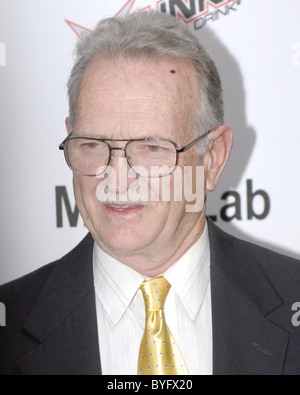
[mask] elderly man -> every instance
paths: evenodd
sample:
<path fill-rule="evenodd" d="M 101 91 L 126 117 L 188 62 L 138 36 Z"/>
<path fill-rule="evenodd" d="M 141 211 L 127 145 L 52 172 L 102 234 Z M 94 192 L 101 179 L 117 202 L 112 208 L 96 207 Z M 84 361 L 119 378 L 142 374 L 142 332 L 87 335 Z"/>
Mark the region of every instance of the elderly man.
<path fill-rule="evenodd" d="M 293 307 L 300 299 L 300 269 L 299 262 L 236 239 L 224 233 L 205 217 L 206 192 L 214 190 L 228 160 L 233 142 L 233 132 L 224 122 L 221 84 L 215 65 L 197 40 L 182 23 L 165 14 L 143 12 L 124 19 L 111 19 L 100 22 L 95 31 L 78 42 L 76 62 L 69 81 L 70 114 L 66 121 L 68 137 L 60 146 L 74 175 L 74 190 L 78 208 L 90 233 L 75 249 L 61 259 L 23 278 L 0 288 L 0 299 L 7 308 L 7 326 L 0 329 L 0 374 L 104 374 L 113 375 L 282 374 L 300 374 L 300 332 Z M 190 200 L 187 195 L 192 190 L 196 192 Z"/>

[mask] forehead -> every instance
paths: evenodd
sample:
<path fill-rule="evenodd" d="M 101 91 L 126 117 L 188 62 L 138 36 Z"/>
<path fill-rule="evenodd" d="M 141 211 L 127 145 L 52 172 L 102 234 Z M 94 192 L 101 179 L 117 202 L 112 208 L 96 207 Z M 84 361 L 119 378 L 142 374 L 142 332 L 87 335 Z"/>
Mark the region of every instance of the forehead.
<path fill-rule="evenodd" d="M 81 127 L 92 132 L 109 128 L 110 132 L 119 128 L 129 133 L 143 129 L 145 133 L 153 126 L 157 130 L 161 129 L 173 133 L 175 128 L 189 128 L 197 105 L 198 91 L 198 82 L 196 72 L 192 66 L 183 61 L 177 60 L 170 60 L 166 61 L 149 59 L 122 59 L 111 61 L 96 60 L 89 66 L 85 73 L 81 84 L 78 101 L 78 122 Z"/>

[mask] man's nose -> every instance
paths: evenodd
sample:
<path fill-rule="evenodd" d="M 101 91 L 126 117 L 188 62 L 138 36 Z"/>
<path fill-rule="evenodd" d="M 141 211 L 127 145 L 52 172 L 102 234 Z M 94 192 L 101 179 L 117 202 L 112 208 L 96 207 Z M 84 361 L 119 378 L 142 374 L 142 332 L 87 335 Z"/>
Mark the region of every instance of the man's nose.
<path fill-rule="evenodd" d="M 128 163 L 127 160 L 126 155 L 125 148 L 119 147 L 113 147 L 115 148 L 111 148 L 110 167 L 111 167 L 116 171 L 120 170 L 121 166 L 120 165 L 121 162 L 121 165 L 127 168 Z"/>
<path fill-rule="evenodd" d="M 108 172 L 108 187 L 111 192 L 118 193 L 126 193 L 128 189 L 134 180 L 135 179 L 129 178 L 130 167 L 127 160 L 124 148 L 113 148 L 112 151 L 111 160 Z"/>

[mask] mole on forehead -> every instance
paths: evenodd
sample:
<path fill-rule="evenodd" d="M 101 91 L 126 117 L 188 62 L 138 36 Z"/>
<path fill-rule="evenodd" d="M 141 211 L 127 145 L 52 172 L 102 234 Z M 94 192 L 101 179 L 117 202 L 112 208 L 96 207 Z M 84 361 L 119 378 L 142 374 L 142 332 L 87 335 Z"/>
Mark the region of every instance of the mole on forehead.
<path fill-rule="evenodd" d="M 85 111 L 90 104 L 86 103 L 86 97 L 87 93 L 90 95 L 99 93 L 100 95 L 97 101 L 105 98 L 104 96 L 108 94 L 112 101 L 123 100 L 120 89 L 124 89 L 131 98 L 140 90 L 147 85 L 147 98 L 151 98 L 153 92 L 158 93 L 160 89 L 169 91 L 168 98 L 169 103 L 183 104 L 192 99 L 196 92 L 196 82 L 197 78 L 195 73 L 193 73 L 192 66 L 182 61 L 166 62 L 140 62 L 128 61 L 125 68 L 121 69 L 117 65 L 113 65 L 107 61 L 99 61 L 92 64 L 86 72 L 80 88 L 78 100 L 79 107 L 84 107 Z M 95 78 L 102 81 L 102 83 L 95 83 Z M 166 78 L 165 73 L 169 73 L 170 79 Z M 126 83 L 131 85 L 129 92 Z M 111 78 L 116 83 L 111 85 Z M 115 90 L 115 94 L 112 95 L 111 90 Z M 174 95 L 170 94 L 172 90 Z M 119 84 L 120 81 L 125 83 Z M 110 104 L 107 101 L 106 105 Z"/>
<path fill-rule="evenodd" d="M 85 74 L 89 74 L 90 70 L 93 73 L 100 69 L 108 67 L 111 71 L 113 68 L 116 72 L 120 72 L 125 74 L 130 71 L 132 67 L 136 67 L 141 69 L 145 71 L 145 70 L 153 68 L 153 66 L 157 66 L 162 68 L 166 68 L 171 74 L 175 74 L 183 70 L 190 69 L 191 65 L 184 60 L 179 59 L 171 60 L 166 60 L 162 59 L 160 60 L 148 58 L 142 59 L 127 58 L 123 60 L 120 58 L 113 61 L 110 59 L 94 59 L 88 67 Z"/>

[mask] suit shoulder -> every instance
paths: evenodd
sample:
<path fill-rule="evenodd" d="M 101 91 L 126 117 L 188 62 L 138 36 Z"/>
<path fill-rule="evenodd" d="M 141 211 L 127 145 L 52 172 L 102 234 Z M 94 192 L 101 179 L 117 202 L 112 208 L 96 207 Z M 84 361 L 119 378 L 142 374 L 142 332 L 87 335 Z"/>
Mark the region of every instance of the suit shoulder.
<path fill-rule="evenodd" d="M 211 238 L 213 242 L 212 248 L 220 248 L 221 250 L 225 250 L 235 257 L 240 255 L 252 257 L 259 263 L 261 263 L 266 268 L 274 269 L 276 267 L 280 270 L 284 270 L 289 269 L 300 273 L 300 260 L 278 253 L 274 251 L 258 245 L 238 238 L 222 230 L 210 221 L 209 222 L 209 229 Z"/>
<path fill-rule="evenodd" d="M 289 273 L 296 278 L 300 279 L 300 260 L 278 253 L 274 251 L 258 245 L 248 242 L 241 240 L 235 238 L 235 242 L 239 249 L 244 252 L 248 254 L 256 260 L 256 261 L 263 269 L 268 274 L 272 272 L 277 273 L 277 275 L 282 276 L 282 281 L 287 273 Z"/>
<path fill-rule="evenodd" d="M 300 261 L 296 259 L 255 244 L 229 236 L 231 238 L 232 248 L 239 256 L 244 256 L 250 262 L 254 260 L 280 294 L 284 297 L 289 297 L 289 295 L 293 298 L 297 297 L 300 298 L 300 290 L 299 286 L 300 280 Z"/>
<path fill-rule="evenodd" d="M 22 328 L 29 314 L 36 299 L 51 273 L 56 263 L 52 263 L 16 280 L 15 280 L 0 287 L 0 302 L 4 304 L 5 314 L 4 327 L 0 327 L 0 375 L 19 374 L 16 361 L 32 349 L 37 345 L 33 338 L 27 337 Z"/>
<path fill-rule="evenodd" d="M 224 253 L 228 262 L 235 262 L 236 265 L 226 266 L 226 271 L 233 271 L 232 275 L 239 275 L 239 278 L 244 276 L 249 280 L 250 273 L 252 272 L 253 265 L 259 268 L 268 278 L 275 287 L 281 290 L 283 295 L 291 293 L 300 297 L 300 290 L 299 286 L 300 280 L 300 261 L 296 259 L 283 255 L 266 248 L 237 238 L 225 232 L 208 220 L 211 246 L 211 252 L 220 262 L 224 261 Z"/>
<path fill-rule="evenodd" d="M 31 301 L 33 302 L 37 296 L 55 266 L 55 262 L 44 266 L 39 269 L 20 278 L 0 286 L 0 301 L 6 306 L 7 310 L 11 311 L 15 311 L 19 317 L 24 314 L 20 314 L 22 309 L 23 310 L 27 305 L 30 309 Z"/>
<path fill-rule="evenodd" d="M 18 374 L 18 360 L 38 346 L 38 339 L 27 332 L 24 325 L 34 310 L 35 305 L 49 284 L 52 284 L 52 294 L 47 295 L 44 300 L 44 311 L 40 312 L 37 318 L 41 323 L 45 318 L 45 316 L 51 314 L 51 296 L 56 295 L 56 292 L 64 291 L 66 285 L 63 281 L 58 284 L 65 267 L 69 268 L 69 273 L 70 277 L 77 275 L 77 269 L 72 267 L 77 260 L 82 267 L 86 253 L 92 254 L 93 240 L 89 234 L 81 243 L 70 252 L 60 259 L 41 268 L 29 274 L 0 287 L 0 302 L 4 304 L 6 319 L 6 326 L 0 327 L 0 376 L 3 374 Z"/>
<path fill-rule="evenodd" d="M 299 286 L 300 280 L 300 261 L 294 258 L 280 254 L 268 249 L 262 247 L 256 246 L 252 247 L 253 255 L 258 263 L 262 269 L 281 295 L 291 295 L 291 297 L 296 297 L 300 298 L 300 290 Z"/>
<path fill-rule="evenodd" d="M 62 264 L 63 266 L 67 261 L 72 261 L 82 254 L 82 251 L 86 251 L 87 246 L 91 250 L 93 243 L 93 241 L 89 233 L 73 250 L 69 252 L 62 258 L 42 267 L 35 271 L 11 282 L 0 286 L 0 302 L 4 304 L 9 312 L 15 317 L 19 317 L 18 321 L 23 319 L 29 312 L 32 306 L 51 274 L 55 267 Z"/>

